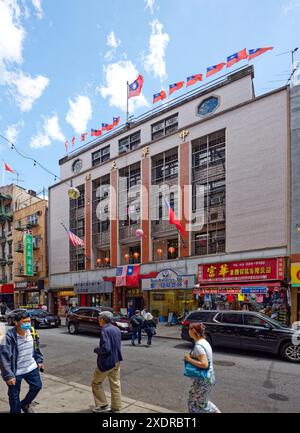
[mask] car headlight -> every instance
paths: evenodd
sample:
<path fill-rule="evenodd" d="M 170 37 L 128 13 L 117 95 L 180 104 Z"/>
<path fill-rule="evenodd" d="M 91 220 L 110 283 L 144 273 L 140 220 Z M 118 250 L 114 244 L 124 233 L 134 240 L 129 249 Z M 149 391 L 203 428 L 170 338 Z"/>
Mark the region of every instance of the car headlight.
<path fill-rule="evenodd" d="M 123 329 L 128 328 L 128 324 L 120 322 L 115 322 L 118 327 L 123 328 Z"/>

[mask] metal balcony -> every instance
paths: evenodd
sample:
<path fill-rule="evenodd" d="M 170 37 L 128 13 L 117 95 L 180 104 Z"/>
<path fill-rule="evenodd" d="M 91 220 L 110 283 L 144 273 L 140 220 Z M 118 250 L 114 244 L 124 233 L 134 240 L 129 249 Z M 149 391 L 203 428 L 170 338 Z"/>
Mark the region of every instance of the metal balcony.
<path fill-rule="evenodd" d="M 120 226 L 119 229 L 119 240 L 124 242 L 128 241 L 137 240 L 136 234 L 136 230 L 140 228 L 140 224 L 133 224 L 135 225 L 125 226 Z"/>
<path fill-rule="evenodd" d="M 177 233 L 177 230 L 174 225 L 170 225 L 169 220 L 156 220 L 158 221 L 153 221 L 151 222 L 151 226 L 152 234 L 156 237 L 162 237 L 160 236 L 166 237 L 171 235 L 171 236 Z"/>
<path fill-rule="evenodd" d="M 93 238 L 93 240 L 94 246 L 99 248 L 105 246 L 110 245 L 110 230 L 107 230 L 94 235 Z"/>

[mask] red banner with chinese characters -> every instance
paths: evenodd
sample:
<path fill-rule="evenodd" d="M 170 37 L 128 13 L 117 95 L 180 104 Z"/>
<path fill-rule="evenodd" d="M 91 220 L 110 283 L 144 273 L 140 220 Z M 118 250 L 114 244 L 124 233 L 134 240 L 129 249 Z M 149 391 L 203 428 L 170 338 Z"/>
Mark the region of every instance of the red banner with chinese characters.
<path fill-rule="evenodd" d="M 226 262 L 216 264 L 202 265 L 198 265 L 198 283 L 203 284 L 218 283 L 251 281 L 274 280 L 284 280 L 284 258 L 279 258 L 250 260 L 237 262 Z"/>

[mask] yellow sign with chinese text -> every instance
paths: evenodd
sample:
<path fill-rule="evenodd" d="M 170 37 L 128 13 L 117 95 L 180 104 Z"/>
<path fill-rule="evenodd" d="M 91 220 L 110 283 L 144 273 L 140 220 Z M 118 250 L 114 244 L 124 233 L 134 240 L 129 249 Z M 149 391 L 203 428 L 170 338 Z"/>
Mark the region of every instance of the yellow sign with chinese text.
<path fill-rule="evenodd" d="M 292 285 L 300 286 L 300 263 L 293 263 L 295 264 L 291 264 L 291 275 Z"/>

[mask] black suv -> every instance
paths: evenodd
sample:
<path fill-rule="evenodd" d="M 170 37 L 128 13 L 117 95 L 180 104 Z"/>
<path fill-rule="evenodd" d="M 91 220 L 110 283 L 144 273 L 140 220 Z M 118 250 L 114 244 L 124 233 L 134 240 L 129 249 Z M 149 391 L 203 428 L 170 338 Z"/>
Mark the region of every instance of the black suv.
<path fill-rule="evenodd" d="M 182 323 L 181 339 L 191 341 L 188 331 L 190 323 L 202 322 L 206 327 L 207 340 L 214 346 L 221 346 L 233 348 L 261 351 L 278 354 L 284 359 L 293 362 L 300 362 L 300 343 L 297 331 L 289 327 L 285 326 L 263 314 L 254 312 L 244 311 L 202 311 L 198 310 L 190 313 Z"/>
<path fill-rule="evenodd" d="M 76 334 L 80 332 L 89 332 L 99 334 L 101 328 L 98 321 L 98 316 L 100 312 L 105 311 L 109 311 L 113 313 L 112 324 L 119 328 L 121 332 L 122 339 L 129 338 L 132 336 L 132 332 L 130 324 L 130 320 L 126 317 L 115 311 L 111 308 L 107 307 L 76 307 L 71 310 L 67 315 L 66 320 L 66 324 L 68 328 L 70 334 Z"/>

